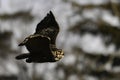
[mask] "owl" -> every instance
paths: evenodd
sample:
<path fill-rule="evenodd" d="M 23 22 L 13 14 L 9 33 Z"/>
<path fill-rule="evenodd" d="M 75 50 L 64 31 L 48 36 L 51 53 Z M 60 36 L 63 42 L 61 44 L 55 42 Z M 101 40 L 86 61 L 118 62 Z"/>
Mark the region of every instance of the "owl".
<path fill-rule="evenodd" d="M 42 20 L 38 23 L 36 28 L 35 33 L 27 37 L 23 40 L 24 41 L 20 43 L 19 46 L 25 46 L 29 52 L 30 53 L 24 53 L 17 56 L 16 57 L 17 60 L 26 59 L 26 62 L 29 63 L 39 63 L 50 62 L 54 62 L 58 61 L 64 57 L 64 54 L 62 49 L 58 49 L 56 46 L 56 38 L 59 32 L 59 26 L 52 12 L 50 11 L 43 20 Z"/>

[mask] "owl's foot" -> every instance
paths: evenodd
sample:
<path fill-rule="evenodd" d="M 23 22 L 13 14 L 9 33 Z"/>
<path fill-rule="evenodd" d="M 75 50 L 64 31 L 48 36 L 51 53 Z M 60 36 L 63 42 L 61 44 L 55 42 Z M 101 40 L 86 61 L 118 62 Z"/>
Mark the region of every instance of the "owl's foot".
<path fill-rule="evenodd" d="M 54 51 L 52 51 L 52 52 L 56 61 L 58 61 L 64 57 L 64 51 L 63 53 L 62 49 L 58 49 Z"/>

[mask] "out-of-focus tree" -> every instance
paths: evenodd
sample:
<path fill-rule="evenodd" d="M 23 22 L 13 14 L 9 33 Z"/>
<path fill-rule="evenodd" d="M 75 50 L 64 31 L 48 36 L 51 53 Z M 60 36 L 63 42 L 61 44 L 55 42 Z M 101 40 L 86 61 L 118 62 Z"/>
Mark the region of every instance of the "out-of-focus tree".
<path fill-rule="evenodd" d="M 0 80 L 55 80 L 119 80 L 120 78 L 119 73 L 120 75 L 120 53 L 119 51 L 120 45 L 120 1 L 118 0 L 84 0 L 53 0 L 49 3 L 44 0 L 34 0 L 36 1 L 28 0 L 30 1 L 21 0 L 18 4 L 17 0 L 1 0 L 1 4 L 0 8 L 4 5 L 4 1 L 8 2 L 10 6 L 16 6 L 11 4 L 15 1 L 18 5 L 15 7 L 15 11 L 13 8 L 9 11 L 10 8 L 5 7 L 6 11 L 3 10 L 3 13 L 0 9 L 0 63 L 1 61 L 0 70 Z M 35 64 L 27 64 L 21 61 L 22 62 L 16 61 L 14 60 L 14 56 L 23 52 L 25 49 L 17 47 L 17 44 L 21 41 L 27 36 L 32 33 L 34 28 L 36 27 L 36 22 L 37 24 L 40 20 L 38 18 L 42 19 L 44 13 L 52 9 L 55 14 L 56 19 L 61 27 L 61 31 L 58 38 L 58 42 L 57 43 L 59 47 L 63 48 L 65 53 L 65 57 L 60 61 L 56 63 Z M 29 6 L 29 2 L 31 6 L 28 9 L 25 7 L 22 6 Z M 67 24 L 65 24 L 64 20 L 64 18 L 65 20 L 67 15 L 67 20 L 66 20 Z M 72 9 L 67 11 L 67 9 L 65 9 L 70 7 Z M 27 1 L 26 5 L 20 5 L 19 4 L 25 4 Z M 68 27 L 67 28 L 62 26 L 64 25 Z M 43 1 L 44 5 L 41 4 Z M 68 11 L 69 15 L 66 14 Z M 21 9 L 19 6 L 23 7 Z M 55 6 L 52 4 L 55 3 Z M 36 11 L 38 13 L 33 12 Z M 69 13 L 69 11 L 71 12 L 73 13 Z M 36 14 L 40 13 L 39 15 Z M 66 5 L 71 5 L 69 6 Z"/>

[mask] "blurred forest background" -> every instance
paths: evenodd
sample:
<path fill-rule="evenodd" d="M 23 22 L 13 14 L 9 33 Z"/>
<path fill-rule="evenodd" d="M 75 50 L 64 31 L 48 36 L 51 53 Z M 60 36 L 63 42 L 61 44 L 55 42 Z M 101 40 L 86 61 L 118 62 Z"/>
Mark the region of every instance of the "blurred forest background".
<path fill-rule="evenodd" d="M 0 0 L 0 80 L 120 80 L 120 0 Z M 43 64 L 37 63 L 39 64 L 33 63 L 29 64 L 23 61 L 19 61 L 15 60 L 15 56 L 22 53 L 27 52 L 26 48 L 24 47 L 18 47 L 19 43 L 24 40 L 24 38 L 33 33 L 38 22 L 43 19 L 50 10 L 54 13 L 56 19 L 60 26 L 60 30 L 61 30 L 57 38 L 57 42 L 56 43 L 58 48 L 62 48 L 64 50 L 65 56 L 63 59 L 58 62 L 54 63 L 41 63 Z"/>

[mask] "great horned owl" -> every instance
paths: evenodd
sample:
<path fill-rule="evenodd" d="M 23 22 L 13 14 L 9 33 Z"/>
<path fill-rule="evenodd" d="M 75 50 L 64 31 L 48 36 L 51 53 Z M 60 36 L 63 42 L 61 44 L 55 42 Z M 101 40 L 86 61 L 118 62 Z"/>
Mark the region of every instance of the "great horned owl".
<path fill-rule="evenodd" d="M 30 63 L 32 62 L 36 63 L 51 62 L 55 62 L 60 60 L 64 55 L 63 51 L 61 50 L 63 49 L 57 49 L 56 46 L 56 38 L 59 32 L 59 26 L 55 19 L 55 18 L 52 12 L 50 11 L 44 19 L 39 23 L 37 25 L 35 33 L 31 35 L 26 38 L 25 39 L 22 43 L 19 44 L 19 46 L 26 46 L 26 47 L 29 52 L 30 53 L 22 54 L 21 54 L 17 56 L 16 57 L 17 60 L 26 59 L 26 62 Z"/>

